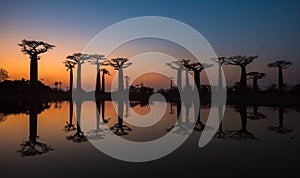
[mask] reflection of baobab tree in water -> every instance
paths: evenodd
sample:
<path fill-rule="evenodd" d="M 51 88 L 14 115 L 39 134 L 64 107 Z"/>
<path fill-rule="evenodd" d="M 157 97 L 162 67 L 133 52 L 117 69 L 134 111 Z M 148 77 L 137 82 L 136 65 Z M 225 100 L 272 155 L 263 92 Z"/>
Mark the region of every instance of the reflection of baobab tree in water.
<path fill-rule="evenodd" d="M 182 106 L 183 106 L 181 101 L 177 101 L 176 106 L 177 121 L 176 125 L 172 126 L 171 128 L 167 129 L 168 132 L 172 131 L 172 132 L 177 134 L 186 135 L 190 134 L 193 129 L 194 123 L 189 116 L 190 109 L 192 105 L 191 102 L 192 101 L 186 102 L 185 103 L 185 111 L 186 109 L 185 115 L 185 119 L 183 119 L 182 112 Z M 194 107 L 194 111 L 198 113 L 198 109 Z"/>
<path fill-rule="evenodd" d="M 75 100 L 76 108 L 76 115 L 77 119 L 76 132 L 74 135 L 71 135 L 66 137 L 67 139 L 77 143 L 86 142 L 87 140 L 86 136 L 85 136 L 80 127 L 81 113 L 82 102 L 84 102 L 80 99 L 76 99 L 78 100 Z"/>
<path fill-rule="evenodd" d="M 273 126 L 269 128 L 271 130 L 275 132 L 283 134 L 292 132 L 293 130 L 293 129 L 283 124 L 284 118 L 284 113 L 285 111 L 283 106 L 281 104 L 278 109 L 279 121 L 279 125 L 277 126 Z"/>
<path fill-rule="evenodd" d="M 37 103 L 36 101 L 32 101 L 30 102 L 29 115 L 29 137 L 28 141 L 24 141 L 20 146 L 22 147 L 18 151 L 22 157 L 40 155 L 48 152 L 54 150 L 54 149 L 44 143 L 38 142 L 37 140 L 38 136 L 37 133 L 38 117 L 37 117 L 40 112 L 47 108 L 51 108 L 49 107 L 51 106 L 46 103 Z"/>
<path fill-rule="evenodd" d="M 252 113 L 250 113 L 246 116 L 250 119 L 253 120 L 265 119 L 266 118 L 264 114 L 259 112 L 258 113 L 258 108 L 259 108 L 256 104 L 255 106 L 254 104 Z"/>
<path fill-rule="evenodd" d="M 242 125 L 240 130 L 233 130 L 227 131 L 231 133 L 230 134 L 228 137 L 233 139 L 242 140 L 253 139 L 258 140 L 252 133 L 247 130 L 247 109 L 246 105 L 242 104 L 240 104 L 237 109 L 239 110 L 237 110 L 240 114 L 241 121 L 241 125 Z"/>
<path fill-rule="evenodd" d="M 103 132 L 104 132 L 104 130 L 100 128 L 100 114 L 101 102 L 100 100 L 96 100 L 96 109 L 97 107 L 96 112 L 96 129 L 94 130 L 90 130 L 92 131 L 88 132 L 88 136 L 86 136 L 90 139 L 94 139 L 94 140 L 98 139 L 102 139 L 104 135 L 100 133 Z M 103 110 L 102 113 L 104 112 Z"/>
<path fill-rule="evenodd" d="M 217 105 L 218 109 L 218 116 L 220 124 L 218 130 L 214 136 L 216 138 L 220 138 L 225 139 L 228 134 L 227 132 L 223 131 L 223 123 L 222 119 L 224 110 L 224 106 L 223 104 L 219 104 Z"/>
<path fill-rule="evenodd" d="M 67 132 L 72 131 L 76 129 L 74 124 L 73 123 L 73 102 L 71 98 L 69 101 L 69 122 L 66 122 L 66 124 L 64 128 Z"/>
<path fill-rule="evenodd" d="M 124 101 L 123 99 L 119 99 L 118 102 L 118 121 L 115 125 L 110 128 L 115 134 L 119 136 L 123 135 L 127 135 L 129 133 L 125 131 L 132 131 L 132 129 L 125 125 L 123 125 L 123 121 L 124 105 Z"/>

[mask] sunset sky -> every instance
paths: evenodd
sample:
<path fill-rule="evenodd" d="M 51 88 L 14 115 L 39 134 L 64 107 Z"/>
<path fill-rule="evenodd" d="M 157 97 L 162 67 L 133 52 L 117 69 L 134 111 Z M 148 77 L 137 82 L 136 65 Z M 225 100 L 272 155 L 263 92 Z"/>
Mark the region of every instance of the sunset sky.
<path fill-rule="evenodd" d="M 1 40 L 0 67 L 8 70 L 11 80 L 24 78 L 29 80 L 29 57 L 21 53 L 20 48 L 17 44 L 23 39 L 41 40 L 55 45 L 55 49 L 42 55 L 39 64 L 39 79 L 45 83 L 52 86 L 55 81 L 62 81 L 65 89 L 68 84 L 68 73 L 62 63 L 67 55 L 77 52 L 81 52 L 92 38 L 107 27 L 125 19 L 141 16 L 162 16 L 176 19 L 189 25 L 202 34 L 211 45 L 218 56 L 245 55 L 256 55 L 260 56 L 253 63 L 248 66 L 248 72 L 253 71 L 265 72 L 268 76 L 260 81 L 261 85 L 266 86 L 277 82 L 277 71 L 266 67 L 267 63 L 277 60 L 289 60 L 294 65 L 284 71 L 285 82 L 293 84 L 300 83 L 299 71 L 300 63 L 299 43 L 300 39 L 300 1 L 258 1 L 176 1 L 172 0 L 158 1 L 153 0 L 147 1 L 45 1 L 13 1 L 0 1 L 0 8 Z M 139 48 L 163 48 L 167 51 L 177 51 L 176 45 L 157 40 L 128 42 L 120 51 L 125 51 L 116 55 L 132 58 L 138 54 Z M 226 81 L 231 85 L 239 79 L 239 68 L 235 66 L 225 66 L 224 70 L 226 75 Z M 162 82 L 154 78 L 148 85 Z M 170 86 L 162 83 L 156 85 L 156 88 Z M 131 71 L 127 75 L 133 75 L 135 71 L 133 65 Z M 111 83 L 111 77 L 106 80 Z M 176 74 L 170 71 L 170 75 Z"/>

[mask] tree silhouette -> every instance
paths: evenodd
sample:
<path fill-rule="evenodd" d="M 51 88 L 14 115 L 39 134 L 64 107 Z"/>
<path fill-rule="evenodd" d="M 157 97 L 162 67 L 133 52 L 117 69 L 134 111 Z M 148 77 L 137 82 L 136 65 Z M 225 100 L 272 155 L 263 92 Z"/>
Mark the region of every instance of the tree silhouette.
<path fill-rule="evenodd" d="M 220 57 L 216 58 L 213 58 L 212 60 L 217 63 L 219 68 L 218 73 L 218 88 L 219 92 L 221 90 L 223 86 L 222 75 L 222 66 L 226 61 L 226 57 Z"/>
<path fill-rule="evenodd" d="M 193 71 L 194 76 L 194 80 L 197 88 L 199 92 L 200 90 L 201 83 L 200 80 L 200 74 L 204 69 L 214 66 L 211 64 L 202 63 L 198 62 L 194 62 L 196 63 L 193 63 L 186 65 L 188 69 L 188 70 Z"/>
<path fill-rule="evenodd" d="M 73 102 L 71 98 L 69 101 L 69 122 L 66 122 L 65 128 L 64 128 L 67 132 L 70 131 L 75 130 L 76 128 L 74 124 L 73 123 Z"/>
<path fill-rule="evenodd" d="M 253 81 L 253 91 L 255 92 L 259 91 L 258 85 L 257 81 L 260 79 L 264 78 L 266 75 L 265 73 L 255 72 L 249 72 L 248 74 L 247 72 L 248 79 L 252 79 Z"/>
<path fill-rule="evenodd" d="M 48 50 L 52 50 L 55 46 L 44 42 L 43 41 L 27 40 L 24 39 L 20 44 L 17 44 L 22 48 L 21 50 L 24 54 L 28 54 L 30 57 L 30 83 L 35 87 L 37 87 L 38 75 L 38 60 L 40 59 L 39 55 L 48 51 Z"/>
<path fill-rule="evenodd" d="M 63 62 L 66 68 L 67 68 L 67 72 L 69 69 L 70 73 L 70 75 L 69 79 L 70 77 L 69 81 L 70 79 L 69 83 L 70 81 L 69 88 L 70 86 L 69 90 L 69 94 L 72 94 L 73 86 L 73 69 L 77 63 L 74 61 L 66 60 Z"/>
<path fill-rule="evenodd" d="M 251 139 L 258 140 L 252 133 L 247 130 L 247 109 L 246 105 L 242 104 L 240 104 L 237 109 L 239 110 L 241 121 L 241 125 L 242 125 L 240 130 L 233 130 L 227 131 L 231 134 L 228 137 L 233 139 L 242 140 L 244 139 L 245 140 Z"/>
<path fill-rule="evenodd" d="M 109 71 L 108 70 L 104 68 L 105 69 L 101 69 L 102 73 L 102 92 L 105 93 L 105 75 L 110 75 Z"/>
<path fill-rule="evenodd" d="M 77 99 L 76 101 L 75 99 L 76 107 L 76 115 L 77 119 L 76 117 L 77 122 L 76 129 L 76 133 L 74 135 L 70 135 L 65 138 L 68 140 L 70 140 L 76 143 L 86 142 L 87 140 L 86 136 L 84 134 L 81 129 L 80 125 L 81 115 L 81 111 L 83 100 L 79 99 Z"/>
<path fill-rule="evenodd" d="M 118 102 L 118 121 L 114 126 L 110 127 L 110 131 L 111 129 L 115 134 L 119 136 L 126 135 L 129 133 L 125 131 L 128 130 L 126 131 L 131 131 L 133 130 L 129 127 L 123 124 L 124 105 L 124 101 L 123 99 L 119 99 Z"/>
<path fill-rule="evenodd" d="M 69 55 L 65 58 L 67 58 L 67 60 L 75 62 L 77 65 L 77 84 L 76 91 L 78 92 L 82 92 L 83 90 L 81 84 L 81 65 L 85 63 L 85 60 L 89 59 L 90 56 L 86 55 L 88 54 L 76 53 L 72 54 L 74 55 Z"/>
<path fill-rule="evenodd" d="M 184 70 L 184 66 L 182 62 L 180 61 L 174 61 L 170 63 L 165 64 L 169 66 L 173 69 L 177 70 L 177 87 L 179 91 L 182 91 L 182 71 Z"/>
<path fill-rule="evenodd" d="M 191 61 L 187 59 L 183 59 L 180 61 L 185 68 L 185 80 L 186 82 L 185 91 L 188 92 L 192 89 L 191 88 L 189 81 L 189 69 L 188 69 L 190 62 Z"/>
<path fill-rule="evenodd" d="M 245 92 L 247 84 L 247 77 L 246 66 L 252 62 L 254 62 L 252 61 L 258 57 L 259 56 L 242 56 L 238 55 L 236 56 L 228 57 L 226 63 L 228 65 L 233 65 L 240 66 L 241 70 L 240 85 L 240 90 L 241 92 Z"/>
<path fill-rule="evenodd" d="M 127 61 L 129 60 L 126 58 L 114 58 L 112 59 L 108 61 L 107 61 L 109 65 L 113 67 L 115 69 L 113 70 L 118 70 L 118 91 L 120 92 L 124 91 L 123 73 L 123 69 L 128 67 L 133 64 Z"/>
<path fill-rule="evenodd" d="M 293 129 L 288 126 L 287 126 L 283 124 L 284 120 L 284 111 L 285 113 L 284 107 L 283 105 L 279 105 L 278 112 L 279 118 L 278 116 L 279 121 L 279 125 L 277 126 L 275 126 L 269 127 L 270 130 L 278 133 L 284 134 L 288 133 L 293 132 Z"/>
<path fill-rule="evenodd" d="M 247 114 L 247 118 L 252 119 L 250 120 L 254 120 L 265 119 L 265 115 L 262 113 L 258 112 L 258 107 L 259 106 L 255 105 L 253 106 L 253 110 L 251 114 L 250 112 L 248 116 Z"/>
<path fill-rule="evenodd" d="M 1 68 L 0 69 L 0 82 L 4 82 L 3 81 L 8 79 L 9 77 L 8 73 L 5 69 Z"/>
<path fill-rule="evenodd" d="M 45 103 L 41 105 L 41 104 L 36 101 L 28 101 L 30 102 L 29 115 L 29 137 L 28 141 L 24 141 L 20 146 L 22 147 L 18 151 L 22 157 L 30 156 L 34 156 L 43 154 L 53 150 L 55 149 L 51 148 L 49 145 L 37 141 L 38 137 L 37 133 L 38 121 L 38 113 L 39 113 L 46 108 L 47 108 L 51 107 Z"/>
<path fill-rule="evenodd" d="M 92 54 L 94 55 L 90 55 L 90 59 L 89 61 L 92 65 L 96 65 L 96 70 L 97 74 L 96 81 L 96 87 L 95 92 L 99 94 L 100 92 L 101 87 L 100 84 L 100 66 L 102 63 L 100 61 L 105 59 L 105 56 L 104 55 L 96 54 Z"/>
<path fill-rule="evenodd" d="M 282 93 L 284 92 L 284 88 L 283 75 L 283 69 L 288 68 L 291 64 L 292 66 L 292 63 L 284 60 L 279 60 L 277 61 L 276 61 L 272 63 L 267 64 L 268 67 L 271 68 L 278 68 L 278 80 L 279 92 Z"/>

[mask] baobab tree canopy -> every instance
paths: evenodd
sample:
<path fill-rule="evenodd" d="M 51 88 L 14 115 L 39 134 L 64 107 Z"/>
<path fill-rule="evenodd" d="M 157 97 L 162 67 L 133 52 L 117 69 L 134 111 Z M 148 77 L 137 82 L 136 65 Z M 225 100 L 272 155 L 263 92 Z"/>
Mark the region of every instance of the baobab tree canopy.
<path fill-rule="evenodd" d="M 107 61 L 111 67 L 112 66 L 115 70 L 119 70 L 121 68 L 125 68 L 131 65 L 133 63 L 125 63 L 129 60 L 126 58 L 114 58 L 112 59 L 108 61 Z"/>
<path fill-rule="evenodd" d="M 22 49 L 21 51 L 25 54 L 27 54 L 31 56 L 32 57 L 39 55 L 39 54 L 47 52 L 48 50 L 52 50 L 55 46 L 51 44 L 42 41 L 30 40 L 24 40 L 26 39 L 22 40 L 22 43 L 18 44 L 18 45 L 22 47 Z M 37 60 L 40 58 L 35 59 Z"/>
<path fill-rule="evenodd" d="M 238 55 L 236 56 L 228 57 L 226 63 L 226 64 L 231 65 L 246 66 L 252 62 L 252 61 L 258 57 L 259 56 L 244 56 Z"/>
<path fill-rule="evenodd" d="M 189 64 L 187 67 L 188 69 L 194 71 L 198 71 L 200 72 L 206 68 L 212 67 L 213 65 L 214 64 L 210 64 L 197 62 L 195 63 Z"/>
<path fill-rule="evenodd" d="M 213 58 L 212 60 L 217 63 L 222 65 L 223 64 L 226 62 L 226 57 L 220 57 L 216 58 Z"/>
<path fill-rule="evenodd" d="M 271 68 L 279 67 L 283 69 L 288 68 L 291 64 L 292 66 L 292 63 L 288 61 L 283 60 L 280 60 L 276 61 L 272 63 L 267 64 L 268 67 Z"/>
<path fill-rule="evenodd" d="M 250 72 L 248 73 L 247 74 L 248 78 L 251 79 L 261 79 L 265 77 L 267 75 L 265 73 L 255 72 Z"/>
<path fill-rule="evenodd" d="M 67 71 L 72 68 L 74 68 L 77 63 L 74 61 L 66 60 L 63 62 L 65 66 L 67 69 Z"/>
<path fill-rule="evenodd" d="M 78 64 L 78 63 L 82 63 L 80 64 L 84 63 L 84 59 L 85 61 L 88 57 L 88 55 L 87 54 L 79 53 L 75 53 L 72 55 L 68 55 L 66 58 L 66 59 L 74 61 Z"/>

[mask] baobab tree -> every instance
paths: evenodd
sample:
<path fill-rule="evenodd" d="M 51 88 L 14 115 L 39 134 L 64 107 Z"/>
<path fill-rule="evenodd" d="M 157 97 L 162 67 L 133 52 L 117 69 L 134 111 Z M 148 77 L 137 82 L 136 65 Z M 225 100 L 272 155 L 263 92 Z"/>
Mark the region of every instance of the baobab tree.
<path fill-rule="evenodd" d="M 81 84 L 81 65 L 86 62 L 84 61 L 86 60 L 90 57 L 86 54 L 79 53 L 75 53 L 72 55 L 68 55 L 66 58 L 71 61 L 76 62 L 77 66 L 77 84 L 76 91 L 79 92 L 83 91 Z"/>
<path fill-rule="evenodd" d="M 182 91 L 182 71 L 184 70 L 184 66 L 182 62 L 180 61 L 174 61 L 170 63 L 165 64 L 169 66 L 173 69 L 177 70 L 177 87 L 179 91 Z"/>
<path fill-rule="evenodd" d="M 278 82 L 279 92 L 282 93 L 284 92 L 284 88 L 283 75 L 283 69 L 285 69 L 289 67 L 289 66 L 293 64 L 292 63 L 288 61 L 283 60 L 280 60 L 276 61 L 272 63 L 267 64 L 268 67 L 271 68 L 278 68 Z"/>
<path fill-rule="evenodd" d="M 70 77 L 69 81 L 70 79 L 69 83 L 70 81 L 69 88 L 70 86 L 69 93 L 70 94 L 72 94 L 73 86 L 73 69 L 77 63 L 74 61 L 66 60 L 63 62 L 66 68 L 67 68 L 67 72 L 69 70 L 70 73 Z"/>
<path fill-rule="evenodd" d="M 22 48 L 21 51 L 25 54 L 26 54 L 30 56 L 30 84 L 36 87 L 37 86 L 38 76 L 38 61 L 40 58 L 40 56 L 39 55 L 48 51 L 48 50 L 52 50 L 55 46 L 51 44 L 43 42 L 44 41 L 26 40 L 25 39 L 19 44 L 18 45 Z"/>
<path fill-rule="evenodd" d="M 188 70 L 193 71 L 194 76 L 194 80 L 197 88 L 198 90 L 199 92 L 200 90 L 200 85 L 201 87 L 200 78 L 200 73 L 205 69 L 213 66 L 213 64 L 209 64 L 205 63 L 195 62 L 196 63 L 188 64 L 187 66 Z M 196 88 L 195 89 L 196 91 Z"/>
<path fill-rule="evenodd" d="M 102 64 L 101 60 L 102 62 L 105 58 L 105 56 L 104 55 L 96 54 L 92 54 L 94 55 L 90 55 L 90 57 L 89 61 L 92 65 L 96 65 L 96 70 L 97 74 L 96 81 L 96 87 L 95 92 L 99 94 L 100 92 L 100 87 L 101 89 L 100 82 L 100 65 Z"/>
<path fill-rule="evenodd" d="M 284 107 L 283 105 L 279 105 L 278 112 L 279 118 L 278 116 L 279 121 L 279 125 L 277 126 L 273 126 L 269 128 L 269 129 L 278 133 L 284 134 L 288 133 L 293 132 L 293 129 L 288 126 L 287 126 L 283 124 L 284 120 L 284 111 L 285 113 Z"/>
<path fill-rule="evenodd" d="M 110 75 L 109 71 L 108 70 L 104 68 L 105 69 L 101 69 L 102 75 L 102 92 L 105 93 L 105 75 Z"/>
<path fill-rule="evenodd" d="M 22 157 L 29 156 L 34 156 L 43 154 L 48 152 L 54 150 L 52 147 L 44 143 L 38 141 L 38 137 L 39 138 L 37 134 L 38 130 L 38 114 L 44 110 L 44 109 L 51 108 L 49 107 L 51 106 L 46 103 L 39 103 L 38 101 L 34 100 L 29 100 L 28 102 L 30 107 L 29 110 L 29 137 L 27 141 L 24 141 L 20 146 L 22 147 L 18 151 Z"/>
<path fill-rule="evenodd" d="M 185 69 L 185 79 L 186 83 L 185 90 L 187 92 L 191 90 L 191 87 L 189 81 L 189 70 L 188 68 L 190 64 L 190 60 L 188 59 L 183 59 L 180 61 L 185 68 L 184 71 Z"/>
<path fill-rule="evenodd" d="M 223 86 L 223 83 L 222 76 L 223 78 L 222 73 L 222 66 L 226 61 L 226 57 L 219 57 L 217 58 L 213 58 L 212 60 L 218 64 L 218 69 L 219 67 L 218 74 L 218 90 L 221 90 Z"/>
<path fill-rule="evenodd" d="M 247 108 L 245 104 L 240 104 L 237 109 L 239 111 L 241 120 L 241 129 L 239 130 L 233 130 L 227 131 L 231 134 L 228 137 L 233 139 L 242 140 L 244 139 L 245 140 L 251 139 L 258 140 L 251 132 L 247 130 Z"/>
<path fill-rule="evenodd" d="M 109 65 L 113 67 L 115 69 L 113 70 L 118 70 L 118 91 L 120 92 L 124 91 L 123 73 L 123 69 L 128 67 L 133 64 L 127 61 L 129 60 L 126 58 L 114 58 L 112 59 L 108 61 L 107 61 Z"/>
<path fill-rule="evenodd" d="M 5 69 L 1 68 L 0 69 L 0 82 L 4 82 L 3 81 L 8 79 L 9 77 L 8 73 Z"/>
<path fill-rule="evenodd" d="M 228 65 L 233 65 L 240 66 L 241 70 L 241 74 L 240 81 L 239 86 L 240 84 L 240 91 L 243 92 L 246 90 L 247 82 L 247 74 L 246 69 L 247 65 L 251 63 L 255 59 L 259 56 L 244 56 L 238 55 L 236 56 L 228 57 L 226 63 Z"/>
<path fill-rule="evenodd" d="M 75 125 L 73 123 L 73 103 L 72 99 L 69 99 L 69 122 L 66 122 L 66 124 L 64 128 L 66 132 L 72 131 L 76 129 Z"/>
<path fill-rule="evenodd" d="M 260 79 L 264 78 L 266 75 L 265 73 L 255 72 L 249 72 L 248 74 L 247 72 L 248 79 L 252 79 L 253 81 L 253 91 L 256 92 L 259 90 L 257 81 Z"/>

